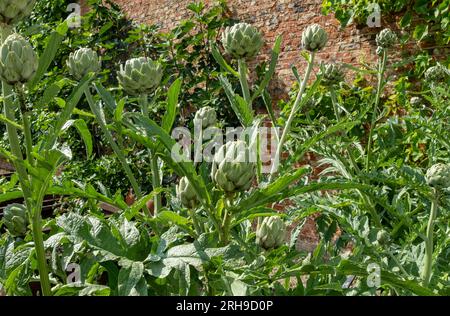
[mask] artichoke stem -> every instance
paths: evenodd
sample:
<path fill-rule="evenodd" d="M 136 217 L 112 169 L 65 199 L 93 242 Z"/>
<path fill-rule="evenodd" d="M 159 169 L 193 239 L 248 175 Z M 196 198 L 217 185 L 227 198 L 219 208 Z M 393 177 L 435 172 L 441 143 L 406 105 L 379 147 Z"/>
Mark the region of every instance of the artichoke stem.
<path fill-rule="evenodd" d="M 333 87 L 331 87 L 330 90 L 330 94 L 333 106 L 333 107 L 335 114 L 337 122 L 341 121 L 340 120 L 339 108 L 338 105 L 336 93 Z"/>
<path fill-rule="evenodd" d="M 247 103 L 249 110 L 252 111 L 252 103 L 248 81 L 247 75 L 248 69 L 245 60 L 241 58 L 241 59 L 238 60 L 238 66 L 239 78 L 244 98 Z"/>
<path fill-rule="evenodd" d="M 26 158 L 30 164 L 30 165 L 34 165 L 34 163 L 32 155 L 32 141 L 31 126 L 29 118 L 30 114 L 28 110 L 27 110 L 24 93 L 23 88 L 19 83 L 15 88 L 16 93 L 19 101 L 21 114 L 22 115 L 22 119 L 24 130 L 25 142 L 26 154 Z"/>
<path fill-rule="evenodd" d="M 425 259 L 422 275 L 423 275 L 423 282 L 424 286 L 428 286 L 431 279 L 433 255 L 433 237 L 434 223 L 437 216 L 438 205 L 439 195 L 439 190 L 434 188 L 433 191 L 433 198 L 431 206 L 430 214 L 427 227 L 426 236 Z"/>
<path fill-rule="evenodd" d="M 45 255 L 44 243 L 43 242 L 42 223 L 41 214 L 40 210 L 36 210 L 33 215 L 32 226 L 32 230 L 35 247 L 37 261 L 40 278 L 42 293 L 43 296 L 52 296 L 50 283 L 48 275 L 47 263 Z"/>

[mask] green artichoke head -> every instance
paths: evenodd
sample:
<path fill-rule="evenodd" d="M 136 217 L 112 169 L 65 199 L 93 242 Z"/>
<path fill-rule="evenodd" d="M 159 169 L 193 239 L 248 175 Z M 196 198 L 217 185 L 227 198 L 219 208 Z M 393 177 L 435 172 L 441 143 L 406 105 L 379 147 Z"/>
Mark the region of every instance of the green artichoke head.
<path fill-rule="evenodd" d="M 245 142 L 239 140 L 229 142 L 221 146 L 214 156 L 212 166 L 211 177 L 216 186 L 227 193 L 232 194 L 238 192 L 245 191 L 250 188 L 255 175 L 256 162 L 251 161 L 247 145 Z"/>
<path fill-rule="evenodd" d="M 26 234 L 28 223 L 28 216 L 27 211 L 25 206 L 21 204 L 14 203 L 7 206 L 4 210 L 3 221 L 10 234 L 14 236 L 23 236 Z"/>
<path fill-rule="evenodd" d="M 160 64 L 146 57 L 140 57 L 138 58 L 133 58 L 126 61 L 125 65 L 121 65 L 117 77 L 120 84 L 126 93 L 130 95 L 136 96 L 150 93 L 157 88 L 161 81 L 163 74 L 162 68 Z"/>
<path fill-rule="evenodd" d="M 232 56 L 237 59 L 241 59 L 254 57 L 260 50 L 264 43 L 263 37 L 259 31 L 253 26 L 249 24 L 245 23 L 239 23 L 229 27 L 228 26 L 222 34 L 222 44 L 224 48 L 226 53 Z"/>
<path fill-rule="evenodd" d="M 0 77 L 10 85 L 14 85 L 20 83 L 24 84 L 32 78 L 36 72 L 38 65 L 38 58 L 32 46 L 28 41 L 18 34 L 13 34 L 7 37 L 0 49 Z"/>
<path fill-rule="evenodd" d="M 383 49 L 387 49 L 392 47 L 396 42 L 397 40 L 397 36 L 391 29 L 387 28 L 385 29 L 384 29 L 378 33 L 376 37 L 376 41 L 377 45 Z"/>
<path fill-rule="evenodd" d="M 76 80 L 80 80 L 82 78 L 87 74 L 91 72 L 96 73 L 101 69 L 101 63 L 98 56 L 96 52 L 89 48 L 81 48 L 76 51 L 71 53 L 67 61 L 67 65 L 70 73 Z"/>
<path fill-rule="evenodd" d="M 207 128 L 213 126 L 215 126 L 217 122 L 217 116 L 216 111 L 212 107 L 206 106 L 198 110 L 195 115 L 194 121 L 197 122 L 201 122 L 202 126 L 202 128 Z"/>
<path fill-rule="evenodd" d="M 182 177 L 176 187 L 176 194 L 178 199 L 180 200 L 182 205 L 187 208 L 191 209 L 195 208 L 198 204 L 199 201 L 196 193 L 193 187 L 189 181 L 187 177 Z"/>
<path fill-rule="evenodd" d="M 384 245 L 388 243 L 390 239 L 390 235 L 389 234 L 386 230 L 382 229 L 383 230 L 379 230 L 376 237 L 379 245 Z"/>
<path fill-rule="evenodd" d="M 283 220 L 278 216 L 272 216 L 270 217 L 266 217 L 258 228 L 256 232 L 256 243 L 263 248 L 266 249 L 278 248 L 284 244 L 286 235 L 286 226 Z"/>
<path fill-rule="evenodd" d="M 321 51 L 326 45 L 328 40 L 328 34 L 320 25 L 316 24 L 309 25 L 304 31 L 303 30 L 301 43 L 303 48 L 311 52 Z"/>
<path fill-rule="evenodd" d="M 437 189 L 445 189 L 450 187 L 450 164 L 438 163 L 429 168 L 426 173 L 425 178 L 428 185 Z"/>
<path fill-rule="evenodd" d="M 450 72 L 446 67 L 439 63 L 436 64 L 436 65 L 429 68 L 425 73 L 425 78 L 428 82 L 435 83 L 445 82 L 448 78 L 450 76 Z"/>
<path fill-rule="evenodd" d="M 0 0 L 0 24 L 14 25 L 15 24 L 30 14 L 35 4 L 36 0 Z"/>
<path fill-rule="evenodd" d="M 324 86 L 329 87 L 338 85 L 340 82 L 344 81 L 344 73 L 342 68 L 341 65 L 337 64 L 326 64 L 323 69 L 323 73 L 321 70 L 322 77 L 323 75 L 321 82 Z"/>

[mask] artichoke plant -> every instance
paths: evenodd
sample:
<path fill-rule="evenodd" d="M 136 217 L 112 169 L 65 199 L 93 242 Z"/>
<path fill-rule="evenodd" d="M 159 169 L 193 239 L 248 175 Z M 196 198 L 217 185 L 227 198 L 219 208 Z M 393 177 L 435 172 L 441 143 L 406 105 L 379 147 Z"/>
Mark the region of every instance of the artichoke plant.
<path fill-rule="evenodd" d="M 260 246 L 265 249 L 270 249 L 279 247 L 283 245 L 285 241 L 286 233 L 286 226 L 283 220 L 278 216 L 272 216 L 270 217 L 266 217 L 258 228 L 256 232 L 256 243 Z"/>
<path fill-rule="evenodd" d="M 326 64 L 324 68 L 322 72 L 321 70 L 322 78 L 321 83 L 325 86 L 329 87 L 337 85 L 344 80 L 344 73 L 341 66 L 337 64 Z"/>
<path fill-rule="evenodd" d="M 436 65 L 429 68 L 425 73 L 425 79 L 429 82 L 433 83 L 437 83 L 446 81 L 450 74 L 450 71 L 440 63 L 437 63 Z"/>
<path fill-rule="evenodd" d="M 13 34 L 7 37 L 0 49 L 0 78 L 8 83 L 8 84 L 13 85 L 20 83 L 27 83 L 34 75 L 38 66 L 38 58 L 33 48 L 28 41 L 18 34 Z"/>
<path fill-rule="evenodd" d="M 126 61 L 125 65 L 121 65 L 117 77 L 120 84 L 127 94 L 136 96 L 150 93 L 160 84 L 163 74 L 162 68 L 160 64 L 146 57 L 140 57 L 138 58 L 133 58 Z"/>
<path fill-rule="evenodd" d="M 179 182 L 179 183 L 176 187 L 176 193 L 177 197 L 181 202 L 184 207 L 191 209 L 195 208 L 198 204 L 198 198 L 196 193 L 193 187 L 189 181 L 187 177 L 182 177 Z"/>
<path fill-rule="evenodd" d="M 445 189 L 450 187 L 450 165 L 441 163 L 437 163 L 429 168 L 426 173 L 425 178 L 428 185 L 437 189 Z"/>
<path fill-rule="evenodd" d="M 67 65 L 70 73 L 76 80 L 80 80 L 82 78 L 87 74 L 91 72 L 97 73 L 101 68 L 101 63 L 96 52 L 89 48 L 81 48 L 76 51 L 71 53 L 67 61 Z"/>
<path fill-rule="evenodd" d="M 376 37 L 376 41 L 377 45 L 383 49 L 385 49 L 389 48 L 393 46 L 397 40 L 397 36 L 391 29 L 387 28 L 383 30 L 379 33 L 378 33 Z"/>
<path fill-rule="evenodd" d="M 302 39 L 301 41 L 303 48 L 311 52 L 319 51 L 324 48 L 328 40 L 328 36 L 325 30 L 318 24 L 314 24 L 309 26 L 303 31 L 302 35 Z"/>
<path fill-rule="evenodd" d="M 252 183 L 255 173 L 256 163 L 251 161 L 248 156 L 248 148 L 245 142 L 239 140 L 230 142 L 229 142 L 220 147 L 214 157 L 212 166 L 211 177 L 217 187 L 230 194 L 237 192 L 248 190 Z"/>
<path fill-rule="evenodd" d="M 196 122 L 201 122 L 202 126 L 203 129 L 216 125 L 217 121 L 217 116 L 216 111 L 212 107 L 206 106 L 197 111 L 194 120 Z"/>
<path fill-rule="evenodd" d="M 229 54 L 237 59 L 250 58 L 255 56 L 260 50 L 264 43 L 263 38 L 260 32 L 253 26 L 249 24 L 245 23 L 239 23 L 229 27 L 228 26 L 222 34 L 222 42 L 225 52 Z"/>
<path fill-rule="evenodd" d="M 35 4 L 36 0 L 0 0 L 0 24 L 14 25 L 15 24 L 30 14 Z"/>
<path fill-rule="evenodd" d="M 25 206 L 21 204 L 14 203 L 9 205 L 4 209 L 4 213 L 3 220 L 6 227 L 11 235 L 16 236 L 22 236 L 26 234 L 28 223 L 28 216 L 27 211 Z"/>

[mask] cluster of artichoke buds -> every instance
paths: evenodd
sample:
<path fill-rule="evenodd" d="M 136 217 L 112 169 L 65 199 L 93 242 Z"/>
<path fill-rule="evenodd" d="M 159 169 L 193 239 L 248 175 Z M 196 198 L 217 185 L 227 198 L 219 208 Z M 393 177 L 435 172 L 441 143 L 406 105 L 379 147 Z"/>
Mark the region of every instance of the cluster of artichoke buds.
<path fill-rule="evenodd" d="M 266 217 L 258 228 L 256 232 L 256 243 L 260 246 L 265 249 L 271 249 L 279 247 L 283 245 L 285 241 L 286 233 L 286 226 L 283 220 L 278 216 L 272 216 L 270 217 Z"/>
<path fill-rule="evenodd" d="M 6 39 L 0 49 L 0 78 L 8 83 L 8 84 L 13 85 L 20 83 L 24 84 L 30 80 L 34 75 L 38 66 L 38 59 L 36 54 L 29 42 L 21 36 L 17 34 L 12 34 Z"/>
<path fill-rule="evenodd" d="M 329 87 L 337 85 L 341 82 L 344 81 L 344 73 L 342 68 L 341 65 L 335 64 L 328 64 L 324 66 L 323 71 L 321 71 L 322 77 L 321 83 L 325 86 Z"/>
<path fill-rule="evenodd" d="M 181 202 L 182 205 L 187 208 L 191 209 L 195 208 L 198 204 L 198 198 L 196 193 L 192 185 L 189 181 L 187 177 L 182 177 L 179 182 L 179 183 L 176 187 L 176 193 L 177 197 Z"/>
<path fill-rule="evenodd" d="M 318 24 L 314 24 L 309 26 L 303 31 L 301 43 L 303 48 L 311 52 L 319 51 L 323 49 L 327 43 L 328 39 L 328 36 L 325 30 Z"/>
<path fill-rule="evenodd" d="M 14 25 L 15 24 L 30 14 L 35 4 L 36 0 L 0 0 L 0 24 Z"/>
<path fill-rule="evenodd" d="M 196 112 L 196 114 L 194 118 L 194 122 L 201 122 L 202 128 L 205 129 L 209 127 L 214 126 L 217 124 L 217 117 L 216 110 L 212 108 L 213 107 L 205 106 Z"/>
<path fill-rule="evenodd" d="M 117 77 L 120 84 L 126 93 L 135 96 L 152 93 L 151 92 L 160 84 L 163 74 L 162 68 L 160 64 L 146 57 L 140 57 L 138 58 L 133 58 L 126 61 L 125 65 L 121 65 Z"/>
<path fill-rule="evenodd" d="M 397 36 L 391 29 L 387 28 L 381 31 L 381 32 L 377 34 L 376 39 L 376 43 L 380 49 L 386 49 L 390 48 L 395 44 L 397 40 Z"/>
<path fill-rule="evenodd" d="M 226 52 L 237 59 L 241 59 L 254 57 L 260 50 L 264 43 L 263 37 L 259 31 L 253 26 L 249 24 L 245 23 L 239 23 L 229 27 L 228 26 L 222 34 L 222 44 Z"/>
<path fill-rule="evenodd" d="M 439 63 L 436 64 L 436 65 L 429 68 L 425 73 L 425 79 L 430 82 L 434 83 L 445 82 L 448 78 L 450 76 L 450 72 L 446 67 Z"/>
<path fill-rule="evenodd" d="M 426 181 L 428 185 L 434 188 L 439 189 L 445 189 L 450 187 L 450 164 L 438 163 L 429 168 L 426 173 L 425 178 Z"/>
<path fill-rule="evenodd" d="M 27 210 L 25 206 L 21 204 L 14 203 L 7 206 L 4 210 L 3 221 L 10 234 L 14 236 L 23 236 L 26 234 L 28 223 L 28 217 Z"/>
<path fill-rule="evenodd" d="M 80 80 L 82 78 L 87 74 L 91 72 L 96 73 L 101 69 L 101 63 L 96 52 L 89 48 L 81 48 L 76 51 L 71 53 L 67 61 L 67 65 L 70 73 L 76 80 Z"/>
<path fill-rule="evenodd" d="M 255 175 L 256 162 L 252 162 L 248 154 L 248 148 L 245 142 L 239 140 L 229 142 L 221 146 L 214 156 L 211 173 L 211 177 L 217 187 L 230 194 L 237 192 L 248 190 L 251 186 Z"/>

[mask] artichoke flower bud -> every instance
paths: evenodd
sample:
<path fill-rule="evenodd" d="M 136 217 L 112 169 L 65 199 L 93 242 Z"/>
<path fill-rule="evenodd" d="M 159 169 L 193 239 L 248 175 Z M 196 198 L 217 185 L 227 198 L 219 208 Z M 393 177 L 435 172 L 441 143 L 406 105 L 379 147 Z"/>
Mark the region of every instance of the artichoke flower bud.
<path fill-rule="evenodd" d="M 81 48 L 76 51 L 71 53 L 67 61 L 67 65 L 70 73 L 76 80 L 80 80 L 82 78 L 87 74 L 91 72 L 97 73 L 101 67 L 101 63 L 96 52 L 89 48 Z"/>
<path fill-rule="evenodd" d="M 0 24 L 14 25 L 15 24 L 30 14 L 35 4 L 36 0 L 0 0 Z"/>
<path fill-rule="evenodd" d="M 29 81 L 34 75 L 38 66 L 38 58 L 30 43 L 20 35 L 16 34 L 13 34 L 7 37 L 0 49 L 0 75 L 1 79 L 12 85 L 19 83 L 23 84 Z"/>
<path fill-rule="evenodd" d="M 337 64 L 327 64 L 321 72 L 322 76 L 323 76 L 321 82 L 324 86 L 329 87 L 337 85 L 341 82 L 344 81 L 344 73 L 341 66 Z"/>
<path fill-rule="evenodd" d="M 436 65 L 429 68 L 425 73 L 425 79 L 430 82 L 437 83 L 446 81 L 450 74 L 450 71 L 440 63 L 437 63 Z"/>
<path fill-rule="evenodd" d="M 376 39 L 377 46 L 385 49 L 389 48 L 393 46 L 397 40 L 397 36 L 391 29 L 387 28 L 381 31 L 381 32 L 377 34 Z"/>
<path fill-rule="evenodd" d="M 216 111 L 212 107 L 206 106 L 196 112 L 194 119 L 195 122 L 201 122 L 202 126 L 203 129 L 216 125 L 217 121 L 217 116 Z"/>
<path fill-rule="evenodd" d="M 124 91 L 130 95 L 136 96 L 151 93 L 160 84 L 163 74 L 162 68 L 160 64 L 146 57 L 140 57 L 138 58 L 133 58 L 126 61 L 125 65 L 121 65 L 117 78 Z"/>
<path fill-rule="evenodd" d="M 390 237 L 388 232 L 384 230 L 379 230 L 376 237 L 379 245 L 385 245 L 389 242 L 390 238 Z"/>
<path fill-rule="evenodd" d="M 286 226 L 283 220 L 278 216 L 272 216 L 264 218 L 264 219 L 259 227 L 256 232 L 256 243 L 260 246 L 265 249 L 270 249 L 279 247 L 283 245 L 285 241 L 286 231 Z"/>
<path fill-rule="evenodd" d="M 260 50 L 264 43 L 263 37 L 260 32 L 253 26 L 249 24 L 245 23 L 239 23 L 229 27 L 228 26 L 222 34 L 222 44 L 224 48 L 226 53 L 229 54 L 237 59 L 250 58 L 255 56 Z"/>
<path fill-rule="evenodd" d="M 450 165 L 441 163 L 439 163 L 430 167 L 427 171 L 425 177 L 426 181 L 428 185 L 437 189 L 445 189 L 450 187 Z"/>
<path fill-rule="evenodd" d="M 211 177 L 217 187 L 230 194 L 237 192 L 248 190 L 252 183 L 255 173 L 256 162 L 250 161 L 250 154 L 246 143 L 239 140 L 237 141 L 232 141 L 222 145 L 216 153 L 214 157 L 212 166 Z"/>
<path fill-rule="evenodd" d="M 4 209 L 4 213 L 3 220 L 6 227 L 11 235 L 16 236 L 23 236 L 26 234 L 28 223 L 28 216 L 27 211 L 25 206 L 21 204 L 14 203 L 9 205 Z"/>
<path fill-rule="evenodd" d="M 177 197 L 181 202 L 184 207 L 191 209 L 195 208 L 198 204 L 198 200 L 197 195 L 193 187 L 189 181 L 187 177 L 182 177 L 179 182 L 179 183 L 176 187 L 176 193 Z"/>
<path fill-rule="evenodd" d="M 303 31 L 302 36 L 301 45 L 302 43 L 303 48 L 311 52 L 319 51 L 323 49 L 327 43 L 328 40 L 328 36 L 325 30 L 318 24 L 314 24 L 309 26 Z"/>
<path fill-rule="evenodd" d="M 379 46 L 378 46 L 376 50 L 376 55 L 378 56 L 382 56 L 385 49 L 383 47 Z"/>

